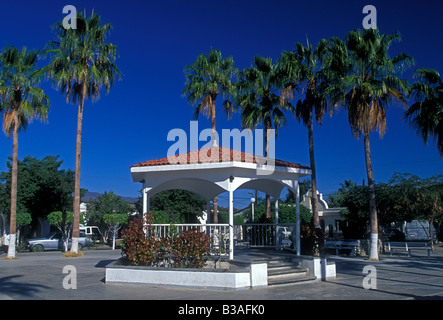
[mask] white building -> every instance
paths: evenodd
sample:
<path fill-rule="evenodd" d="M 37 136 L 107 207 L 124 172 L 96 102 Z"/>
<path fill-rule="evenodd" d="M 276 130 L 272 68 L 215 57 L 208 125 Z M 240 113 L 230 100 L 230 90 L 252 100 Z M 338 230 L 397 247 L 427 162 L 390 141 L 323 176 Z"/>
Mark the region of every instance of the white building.
<path fill-rule="evenodd" d="M 321 228 L 326 236 L 333 237 L 342 233 L 342 222 L 340 215 L 340 211 L 346 209 L 345 207 L 329 208 L 327 202 L 323 199 L 323 195 L 317 191 L 318 205 L 318 211 L 320 223 Z M 300 203 L 312 211 L 311 199 L 312 195 L 312 190 L 308 190 L 308 191 L 304 196 L 303 194 L 303 199 Z"/>

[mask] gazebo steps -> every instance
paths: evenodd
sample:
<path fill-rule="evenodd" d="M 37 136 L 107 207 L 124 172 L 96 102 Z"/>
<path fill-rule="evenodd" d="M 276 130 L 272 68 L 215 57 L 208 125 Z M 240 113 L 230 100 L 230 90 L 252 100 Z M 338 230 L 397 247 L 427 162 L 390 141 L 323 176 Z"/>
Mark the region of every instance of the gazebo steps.
<path fill-rule="evenodd" d="M 309 274 L 308 269 L 300 266 L 296 263 L 290 261 L 282 260 L 274 260 L 272 261 L 268 261 L 268 285 L 279 285 L 292 284 L 300 282 L 311 281 L 316 280 L 316 277 Z"/>
<path fill-rule="evenodd" d="M 317 280 L 316 276 L 307 275 L 303 275 L 303 276 L 292 277 L 288 277 L 275 279 L 269 279 L 268 277 L 268 286 L 278 286 L 294 284 L 305 282 L 308 282 Z"/>

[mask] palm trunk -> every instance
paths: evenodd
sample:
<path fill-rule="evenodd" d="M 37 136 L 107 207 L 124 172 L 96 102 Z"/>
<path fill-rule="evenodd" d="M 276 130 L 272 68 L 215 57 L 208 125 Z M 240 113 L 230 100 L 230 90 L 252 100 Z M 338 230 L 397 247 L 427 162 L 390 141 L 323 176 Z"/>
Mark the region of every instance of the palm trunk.
<path fill-rule="evenodd" d="M 214 146 L 218 146 L 218 142 L 216 138 L 216 96 L 212 96 L 211 116 L 211 123 L 212 136 L 211 138 L 213 148 Z"/>
<path fill-rule="evenodd" d="M 312 174 L 311 172 L 312 193 L 311 204 L 312 208 L 314 228 L 319 228 L 320 226 L 318 211 L 318 199 L 317 195 L 316 174 L 315 162 L 314 151 L 314 146 L 313 129 L 312 112 L 311 108 L 309 123 L 307 124 L 308 132 L 309 149 L 310 163 Z"/>
<path fill-rule="evenodd" d="M 369 133 L 364 133 L 364 140 L 365 156 L 367 175 L 368 179 L 369 201 L 370 224 L 371 230 L 370 247 L 370 251 L 369 260 L 374 261 L 379 261 L 378 252 L 378 225 L 376 205 L 375 198 L 375 190 L 370 149 L 370 144 Z"/>
<path fill-rule="evenodd" d="M 83 94 L 80 100 L 78 108 L 77 124 L 76 143 L 75 169 L 74 199 L 73 210 L 73 224 L 72 237 L 71 252 L 78 253 L 79 229 L 80 202 L 80 178 L 81 150 L 82 128 L 83 114 L 84 98 L 86 94 L 86 84 L 83 84 Z"/>
<path fill-rule="evenodd" d="M 269 130 L 273 129 L 272 128 L 271 121 L 270 119 L 266 119 L 265 122 L 265 157 L 268 157 L 269 151 Z M 266 207 L 265 216 L 267 219 L 271 219 L 271 204 L 270 195 L 266 194 Z"/>
<path fill-rule="evenodd" d="M 267 219 L 271 219 L 271 202 L 270 195 L 268 194 L 266 194 L 266 217 Z"/>
<path fill-rule="evenodd" d="M 10 216 L 10 231 L 8 252 L 7 257 L 10 258 L 15 258 L 16 254 L 16 220 L 17 198 L 17 186 L 18 148 L 18 120 L 16 119 L 14 124 L 13 135 L 13 155 L 12 159 L 11 180 L 11 193 Z"/>
<path fill-rule="evenodd" d="M 217 197 L 214 197 L 213 200 L 213 218 L 212 223 L 218 223 L 218 201 Z"/>
<path fill-rule="evenodd" d="M 216 96 L 212 96 L 211 117 L 211 123 L 212 135 L 211 139 L 212 141 L 212 147 L 214 147 L 218 146 L 218 143 L 216 139 Z M 218 223 L 218 200 L 216 195 L 213 199 L 213 218 L 212 222 L 214 223 Z M 214 156 L 211 150 L 211 157 L 215 157 Z M 218 159 L 218 154 L 217 156 L 217 161 Z"/>

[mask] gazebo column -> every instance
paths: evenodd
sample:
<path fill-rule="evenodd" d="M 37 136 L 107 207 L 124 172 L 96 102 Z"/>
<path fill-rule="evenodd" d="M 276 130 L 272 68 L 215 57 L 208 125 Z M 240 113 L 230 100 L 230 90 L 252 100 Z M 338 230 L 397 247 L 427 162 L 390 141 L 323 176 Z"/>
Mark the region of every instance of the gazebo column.
<path fill-rule="evenodd" d="M 143 216 L 146 212 L 147 214 L 147 192 L 145 188 L 144 188 L 142 192 L 143 200 L 143 214 L 142 212 Z"/>
<path fill-rule="evenodd" d="M 297 255 L 300 255 L 301 253 L 300 234 L 300 190 L 298 181 L 297 180 L 296 193 L 295 191 L 296 201 L 296 251 Z"/>
<path fill-rule="evenodd" d="M 148 190 L 149 189 L 145 188 L 143 190 L 143 216 L 146 213 L 148 213 L 150 209 L 150 198 L 147 194 Z"/>
<path fill-rule="evenodd" d="M 151 197 L 148 196 L 148 192 L 149 190 L 148 188 L 144 188 L 142 194 L 143 192 L 143 208 L 142 219 L 145 220 L 145 214 L 149 212 L 150 208 Z M 146 224 L 146 220 L 144 223 Z"/>
<path fill-rule="evenodd" d="M 230 250 L 229 255 L 229 259 L 232 260 L 234 259 L 234 229 L 233 206 L 233 189 L 232 191 L 230 187 L 229 194 L 229 246 Z"/>
<path fill-rule="evenodd" d="M 145 188 L 142 190 L 143 202 L 143 206 L 142 219 L 144 227 L 144 232 L 146 232 L 146 228 L 148 223 L 146 214 L 149 212 L 150 208 L 150 198 L 148 195 L 149 188 Z"/>
<path fill-rule="evenodd" d="M 279 222 L 278 208 L 279 204 L 279 199 L 277 198 L 275 198 L 275 224 L 278 224 Z"/>
<path fill-rule="evenodd" d="M 279 250 L 280 248 L 279 230 L 278 224 L 279 224 L 278 206 L 279 204 L 279 199 L 277 198 L 275 198 L 275 231 L 276 249 Z"/>

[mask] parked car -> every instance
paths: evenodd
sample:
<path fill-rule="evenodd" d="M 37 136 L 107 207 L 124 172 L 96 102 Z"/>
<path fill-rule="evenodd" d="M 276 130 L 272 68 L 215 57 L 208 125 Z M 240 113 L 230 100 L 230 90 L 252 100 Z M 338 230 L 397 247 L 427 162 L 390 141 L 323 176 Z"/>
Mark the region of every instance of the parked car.
<path fill-rule="evenodd" d="M 39 252 L 47 250 L 64 250 L 64 242 L 61 231 L 55 231 L 57 232 L 52 232 L 46 236 L 41 238 L 32 238 L 27 241 L 27 246 L 29 250 L 35 252 Z M 91 241 L 82 231 L 80 234 L 79 241 L 78 245 L 80 250 L 91 243 Z M 71 239 L 69 239 L 68 244 L 68 251 L 71 247 Z"/>
<path fill-rule="evenodd" d="M 405 236 L 407 241 L 429 241 L 430 239 L 434 241 L 437 239 L 436 235 L 437 235 L 436 231 L 433 225 L 430 225 L 428 221 L 423 221 L 413 220 L 413 221 L 405 223 L 404 230 L 405 228 Z"/>

